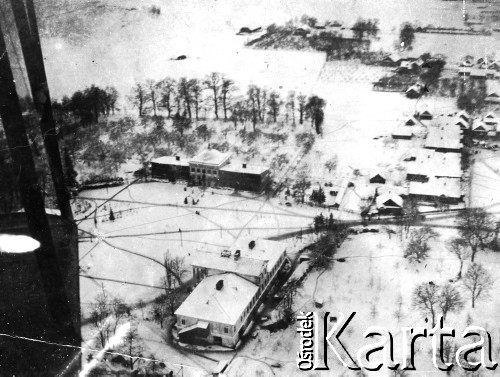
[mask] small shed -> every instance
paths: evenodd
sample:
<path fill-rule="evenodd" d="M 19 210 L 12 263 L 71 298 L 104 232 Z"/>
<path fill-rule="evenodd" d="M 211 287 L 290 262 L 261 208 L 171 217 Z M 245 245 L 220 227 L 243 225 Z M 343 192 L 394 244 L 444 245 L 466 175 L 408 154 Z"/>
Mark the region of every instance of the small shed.
<path fill-rule="evenodd" d="M 419 119 L 422 120 L 431 120 L 433 119 L 433 115 L 427 110 L 426 110 L 419 114 Z"/>
<path fill-rule="evenodd" d="M 386 178 L 380 173 L 376 173 L 372 175 L 371 176 L 369 180 L 370 183 L 383 184 L 387 183 L 386 182 Z"/>

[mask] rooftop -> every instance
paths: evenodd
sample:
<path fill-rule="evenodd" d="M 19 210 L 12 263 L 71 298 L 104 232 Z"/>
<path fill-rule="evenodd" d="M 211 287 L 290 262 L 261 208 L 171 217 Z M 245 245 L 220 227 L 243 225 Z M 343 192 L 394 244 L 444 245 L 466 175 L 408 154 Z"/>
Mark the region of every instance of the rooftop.
<path fill-rule="evenodd" d="M 198 164 L 205 164 L 216 165 L 220 166 L 230 158 L 230 153 L 222 153 L 217 150 L 213 149 L 209 149 L 202 152 L 197 155 L 190 160 L 189 163 Z"/>
<path fill-rule="evenodd" d="M 453 178 L 431 178 L 429 181 L 424 183 L 420 182 L 410 182 L 409 189 L 409 195 L 418 195 L 443 196 L 451 198 L 460 198 L 461 196 L 460 180 Z"/>
<path fill-rule="evenodd" d="M 254 165 L 250 165 L 240 162 L 231 162 L 230 164 L 225 166 L 220 170 L 223 171 L 238 173 L 242 173 L 253 174 L 259 175 L 269 170 L 269 168 L 265 166 Z"/>
<path fill-rule="evenodd" d="M 408 163 L 407 174 L 422 175 L 430 177 L 451 177 L 458 178 L 462 177 L 462 173 L 460 155 L 456 153 L 445 153 L 435 152 L 434 150 L 426 149 L 421 149 L 416 152 L 416 160 Z"/>
<path fill-rule="evenodd" d="M 164 156 L 151 160 L 152 163 L 167 165 L 185 166 L 189 166 L 187 162 L 187 161 L 180 159 L 178 161 L 176 156 Z"/>
<path fill-rule="evenodd" d="M 221 274 L 209 276 L 200 282 L 177 310 L 174 315 L 196 318 L 200 320 L 227 324 L 230 325 L 235 325 L 243 312 L 249 304 L 258 291 L 258 287 L 254 284 L 243 278 L 233 273 L 225 273 Z M 220 290 L 216 290 L 216 285 L 221 279 L 224 283 Z"/>
<path fill-rule="evenodd" d="M 382 194 L 378 196 L 377 195 L 376 202 L 377 208 L 397 208 L 397 207 L 401 208 L 403 205 L 403 201 L 402 197 L 396 194 L 392 193 L 385 193 L 387 194 Z"/>
<path fill-rule="evenodd" d="M 442 116 L 433 120 L 430 127 L 428 127 L 428 134 L 425 143 L 425 148 L 438 149 L 449 149 L 460 150 L 463 146 L 461 140 L 462 136 L 462 132 L 459 125 L 456 124 L 456 118 Z"/>
<path fill-rule="evenodd" d="M 247 276 L 260 276 L 266 267 L 269 272 L 275 266 L 281 256 L 286 250 L 286 245 L 280 242 L 261 239 L 254 240 L 255 246 L 250 248 L 251 239 L 243 239 L 237 241 L 234 245 L 227 249 L 227 256 L 223 256 L 223 250 L 213 251 L 203 250 L 199 250 L 192 252 L 188 262 L 193 266 L 217 270 L 220 271 L 232 272 Z M 240 252 L 240 257 L 235 260 L 234 255 L 238 249 Z"/>

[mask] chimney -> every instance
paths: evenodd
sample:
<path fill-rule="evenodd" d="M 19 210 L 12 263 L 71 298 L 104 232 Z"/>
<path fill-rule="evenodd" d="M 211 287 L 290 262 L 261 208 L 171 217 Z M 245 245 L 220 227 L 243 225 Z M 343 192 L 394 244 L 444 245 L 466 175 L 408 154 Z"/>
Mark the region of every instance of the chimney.
<path fill-rule="evenodd" d="M 244 164 L 242 164 L 243 169 L 246 169 L 247 165 L 245 162 Z"/>
<path fill-rule="evenodd" d="M 220 291 L 221 289 L 222 291 L 223 285 L 223 280 L 219 280 L 218 282 L 217 280 L 216 286 L 216 290 Z"/>
<path fill-rule="evenodd" d="M 254 240 L 252 240 L 251 242 L 250 240 L 248 247 L 249 245 L 249 249 L 253 249 L 254 248 L 256 244 Z"/>
<path fill-rule="evenodd" d="M 176 161 L 180 161 L 180 156 L 175 156 L 176 160 Z"/>

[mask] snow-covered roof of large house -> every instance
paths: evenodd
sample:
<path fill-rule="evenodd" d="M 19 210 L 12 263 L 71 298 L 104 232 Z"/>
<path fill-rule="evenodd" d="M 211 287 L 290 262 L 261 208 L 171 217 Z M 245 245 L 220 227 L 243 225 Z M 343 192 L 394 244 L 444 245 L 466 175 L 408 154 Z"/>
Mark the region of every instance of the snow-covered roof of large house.
<path fill-rule="evenodd" d="M 460 150 L 463 146 L 461 141 L 462 135 L 462 131 L 449 117 L 440 117 L 434 119 L 431 126 L 428 129 L 428 134 L 425 143 L 425 148 L 438 149 L 443 149 Z"/>
<path fill-rule="evenodd" d="M 193 266 L 211 269 L 221 271 L 232 272 L 247 276 L 260 276 L 264 269 L 271 271 L 277 263 L 282 255 L 286 252 L 286 244 L 276 241 L 260 239 L 255 240 L 247 239 L 241 239 L 229 248 L 218 252 L 201 251 L 199 250 L 191 253 L 188 263 Z M 240 250 L 240 258 L 234 257 L 236 250 Z M 254 241 L 254 246 L 250 248 L 251 241 Z"/>
<path fill-rule="evenodd" d="M 225 273 L 206 277 L 200 282 L 176 311 L 174 315 L 193 318 L 203 321 L 222 323 L 230 325 L 235 325 L 242 314 L 258 291 L 258 286 L 243 278 L 233 273 Z M 219 291 L 216 286 L 219 281 L 222 281 L 222 287 Z"/>
<path fill-rule="evenodd" d="M 429 149 L 420 149 L 417 153 L 416 160 L 408 163 L 407 173 L 414 175 L 421 175 L 429 177 L 447 177 L 462 178 L 462 173 L 460 155 L 457 153 L 442 153 Z"/>
<path fill-rule="evenodd" d="M 222 171 L 226 171 L 230 172 L 239 173 L 254 174 L 259 175 L 269 170 L 269 168 L 265 166 L 255 165 L 249 165 L 245 163 L 237 162 L 231 162 L 231 163 L 227 165 L 220 169 Z"/>
<path fill-rule="evenodd" d="M 213 149 L 209 149 L 200 153 L 191 159 L 188 163 L 197 164 L 214 165 L 219 166 L 225 163 L 230 157 L 230 153 L 222 153 L 217 150 Z"/>
<path fill-rule="evenodd" d="M 432 178 L 427 182 L 410 182 L 409 189 L 409 195 L 418 195 L 433 196 L 438 197 L 442 196 L 450 198 L 460 198 L 461 196 L 460 180 L 455 178 Z"/>
<path fill-rule="evenodd" d="M 176 156 L 165 156 L 157 158 L 156 158 L 150 161 L 153 163 L 165 165 L 187 166 L 189 166 L 188 162 L 179 158 Z"/>

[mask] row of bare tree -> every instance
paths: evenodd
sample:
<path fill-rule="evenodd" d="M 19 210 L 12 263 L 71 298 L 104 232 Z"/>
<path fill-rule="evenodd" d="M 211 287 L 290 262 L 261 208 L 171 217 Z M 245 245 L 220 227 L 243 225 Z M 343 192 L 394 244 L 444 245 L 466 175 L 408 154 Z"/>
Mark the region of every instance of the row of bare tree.
<path fill-rule="evenodd" d="M 238 89 L 233 80 L 220 73 L 213 72 L 201 80 L 196 78 L 190 79 L 184 77 L 177 80 L 166 78 L 160 81 L 148 80 L 143 83 L 136 83 L 128 99 L 137 110 L 140 117 L 150 115 L 157 117 L 160 111 L 166 111 L 168 118 L 173 118 L 174 114 L 190 119 L 199 120 L 202 116 L 202 109 L 205 110 L 203 118 L 206 118 L 207 111 L 212 112 L 215 120 L 222 119 L 226 121 L 231 121 L 236 125 L 248 121 L 252 123 L 255 130 L 256 125 L 266 121 L 277 122 L 280 117 L 284 116 L 285 122 L 295 125 L 298 117 L 298 122 L 302 125 L 305 119 L 310 119 L 313 127 L 319 135 L 324 117 L 323 110 L 326 104 L 325 100 L 317 96 L 307 97 L 292 91 L 284 98 L 275 90 L 268 90 L 253 84 L 248 86 L 245 95 L 237 95 Z"/>

